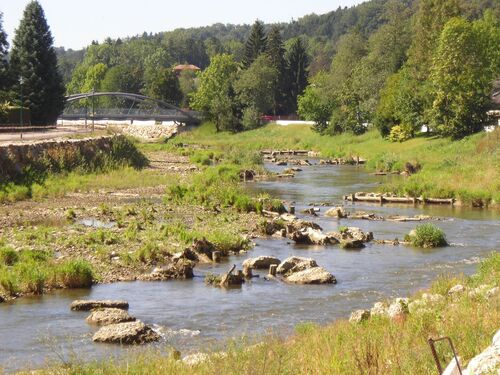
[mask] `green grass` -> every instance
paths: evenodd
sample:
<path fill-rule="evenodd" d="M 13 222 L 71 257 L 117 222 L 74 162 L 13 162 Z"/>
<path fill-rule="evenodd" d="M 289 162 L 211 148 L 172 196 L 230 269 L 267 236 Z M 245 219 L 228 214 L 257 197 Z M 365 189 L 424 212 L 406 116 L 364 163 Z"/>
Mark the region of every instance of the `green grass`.
<path fill-rule="evenodd" d="M 23 249 L 16 251 L 9 248 L 2 248 L 0 251 L 0 292 L 9 296 L 15 296 L 19 293 L 28 294 L 42 294 L 49 289 L 64 287 L 65 288 L 79 288 L 91 286 L 93 279 L 93 271 L 91 265 L 86 261 L 80 259 L 68 260 L 61 263 L 57 262 L 48 250 L 39 250 Z"/>
<path fill-rule="evenodd" d="M 443 247 L 448 245 L 445 234 L 441 229 L 430 223 L 428 223 L 417 226 L 414 232 L 406 236 L 405 240 L 410 242 L 412 246 L 423 248 L 428 248 Z"/>
<path fill-rule="evenodd" d="M 496 252 L 480 264 L 478 274 L 471 277 L 440 277 L 431 287 L 430 292 L 444 294 L 443 301 L 430 305 L 419 313 L 410 314 L 405 321 L 392 321 L 385 317 L 374 317 L 360 324 L 353 324 L 344 319 L 325 326 L 308 323 L 298 325 L 293 336 L 284 339 L 272 334 L 261 338 L 259 345 L 247 346 L 245 340 L 228 343 L 225 356 L 211 356 L 210 361 L 191 367 L 169 356 L 167 350 L 152 350 L 120 359 L 88 363 L 77 361 L 61 367 L 57 366 L 41 370 L 40 374 L 94 374 L 103 375 L 120 373 L 139 374 L 367 374 L 431 374 L 437 370 L 427 341 L 428 337 L 450 336 L 453 341 L 463 365 L 487 347 L 498 328 L 500 317 L 500 294 L 488 299 L 481 297 L 471 297 L 466 293 L 458 297 L 448 297 L 446 291 L 458 281 L 470 289 L 482 284 L 497 285 L 500 278 L 500 254 Z M 449 349 L 444 346 L 438 346 L 438 355 L 445 362 L 451 360 Z M 207 281 L 216 279 L 210 275 Z M 420 292 L 411 299 L 420 297 Z"/>
<path fill-rule="evenodd" d="M 241 133 L 216 133 L 212 124 L 207 123 L 192 131 L 180 134 L 176 139 L 166 144 L 145 146 L 154 149 L 161 149 L 179 152 L 193 152 L 186 148 L 175 146 L 179 144 L 196 144 L 226 153 L 252 153 L 265 149 L 303 149 L 321 152 L 321 158 L 359 156 L 368 160 L 367 169 L 371 171 L 402 171 L 407 162 L 422 165 L 421 171 L 407 178 L 402 178 L 390 185 L 383 185 L 381 190 L 412 196 L 421 196 L 441 198 L 456 198 L 468 205 L 486 205 L 500 202 L 500 128 L 489 134 L 483 132 L 458 141 L 422 135 L 404 142 L 391 142 L 382 138 L 376 130 L 371 130 L 360 136 L 345 134 L 334 136 L 322 136 L 312 131 L 310 127 L 297 125 L 287 126 L 268 125 L 262 128 Z"/>

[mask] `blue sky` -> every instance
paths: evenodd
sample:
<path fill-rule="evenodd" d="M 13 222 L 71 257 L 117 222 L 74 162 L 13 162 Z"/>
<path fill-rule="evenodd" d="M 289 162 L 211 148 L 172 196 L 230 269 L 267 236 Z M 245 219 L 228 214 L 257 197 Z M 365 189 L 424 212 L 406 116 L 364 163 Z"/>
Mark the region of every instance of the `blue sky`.
<path fill-rule="evenodd" d="M 214 0 L 187 0 L 182 1 L 162 0 L 39 0 L 43 7 L 54 37 L 56 46 L 78 49 L 89 44 L 93 40 L 103 41 L 108 36 L 115 38 L 140 34 L 144 31 L 151 32 L 169 31 L 179 27 L 192 27 L 210 25 L 217 22 L 238 24 L 251 23 L 257 18 L 265 22 L 286 22 L 311 13 L 322 14 L 341 7 L 362 3 L 363 0 Z M 4 12 L 4 29 L 8 34 L 10 43 L 22 16 L 23 9 L 30 0 L 0 0 L 0 12 Z"/>

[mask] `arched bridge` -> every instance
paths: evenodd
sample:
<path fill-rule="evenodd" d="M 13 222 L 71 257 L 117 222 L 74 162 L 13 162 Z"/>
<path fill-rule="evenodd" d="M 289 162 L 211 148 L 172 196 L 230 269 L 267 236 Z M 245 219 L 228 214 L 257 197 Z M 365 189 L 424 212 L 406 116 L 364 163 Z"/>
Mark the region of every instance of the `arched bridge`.
<path fill-rule="evenodd" d="M 90 92 L 85 93 L 70 95 L 66 97 L 66 106 L 58 120 L 131 120 L 129 121 L 138 120 L 171 121 L 182 123 L 189 125 L 198 124 L 200 120 L 196 112 L 183 110 L 169 103 L 142 95 L 138 94 L 119 92 Z"/>

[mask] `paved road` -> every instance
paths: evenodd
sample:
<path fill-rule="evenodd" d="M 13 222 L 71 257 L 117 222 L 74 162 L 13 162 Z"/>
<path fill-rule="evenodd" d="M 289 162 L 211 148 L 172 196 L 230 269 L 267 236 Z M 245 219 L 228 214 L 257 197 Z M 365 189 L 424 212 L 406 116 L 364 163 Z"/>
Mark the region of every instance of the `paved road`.
<path fill-rule="evenodd" d="M 56 129 L 52 129 L 44 131 L 37 131 L 22 133 L 17 132 L 11 133 L 0 133 L 0 144 L 19 143 L 17 142 L 29 141 L 44 140 L 65 137 L 71 136 L 77 134 L 91 134 L 91 132 L 80 127 L 59 127 Z"/>

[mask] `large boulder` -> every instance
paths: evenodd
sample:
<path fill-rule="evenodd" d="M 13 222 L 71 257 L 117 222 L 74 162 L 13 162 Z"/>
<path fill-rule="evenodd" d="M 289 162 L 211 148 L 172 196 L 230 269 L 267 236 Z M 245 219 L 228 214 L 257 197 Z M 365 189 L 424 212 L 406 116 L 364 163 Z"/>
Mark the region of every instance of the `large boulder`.
<path fill-rule="evenodd" d="M 252 258 L 248 259 L 243 262 L 243 265 L 244 269 L 269 269 L 269 266 L 274 264 L 279 266 L 280 262 L 281 261 L 277 258 L 272 256 L 258 256 L 260 257 Z"/>
<path fill-rule="evenodd" d="M 329 284 L 336 283 L 335 277 L 328 271 L 321 267 L 313 267 L 297 272 L 295 272 L 285 278 L 286 281 L 290 283 L 301 284 Z"/>
<path fill-rule="evenodd" d="M 125 310 L 114 308 L 106 308 L 102 309 L 97 309 L 92 311 L 90 315 L 86 319 L 86 321 L 91 324 L 106 325 L 127 322 L 135 321 L 136 319 L 128 314 Z"/>
<path fill-rule="evenodd" d="M 315 260 L 311 258 L 307 258 L 293 256 L 286 259 L 278 265 L 276 273 L 285 275 L 290 274 L 294 272 L 298 272 L 306 269 L 314 267 L 318 267 L 318 266 Z"/>
<path fill-rule="evenodd" d="M 70 306 L 71 310 L 76 311 L 89 311 L 94 309 L 103 308 L 129 309 L 129 305 L 127 301 L 121 300 L 74 300 Z"/>
<path fill-rule="evenodd" d="M 360 228 L 354 227 L 349 227 L 344 229 L 340 232 L 331 232 L 327 234 L 329 237 L 334 238 L 339 242 L 346 248 L 359 248 L 363 246 L 359 245 L 373 240 L 373 232 L 363 232 Z"/>
<path fill-rule="evenodd" d="M 347 218 L 348 215 L 347 214 L 343 207 L 337 207 L 329 209 L 325 212 L 325 216 L 339 218 Z"/>
<path fill-rule="evenodd" d="M 149 326 L 140 321 L 136 321 L 134 322 L 130 322 L 107 325 L 99 329 L 93 336 L 93 341 L 107 343 L 130 344 L 142 344 L 157 341 L 160 339 L 160 335 L 157 333 Z"/>
<path fill-rule="evenodd" d="M 180 260 L 166 264 L 166 265 L 154 268 L 150 274 L 144 275 L 140 277 L 141 280 L 152 281 L 162 281 L 174 279 L 189 279 L 194 277 L 193 270 L 193 262 L 186 260 L 180 259 Z"/>
<path fill-rule="evenodd" d="M 487 348 L 481 353 L 475 357 L 470 361 L 466 370 L 465 374 L 473 375 L 486 374 L 498 374 L 498 370 L 500 370 L 500 331 L 498 331 L 493 339 L 492 345 Z"/>

